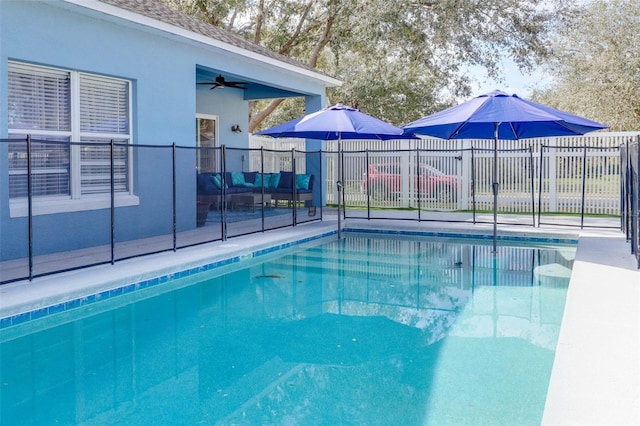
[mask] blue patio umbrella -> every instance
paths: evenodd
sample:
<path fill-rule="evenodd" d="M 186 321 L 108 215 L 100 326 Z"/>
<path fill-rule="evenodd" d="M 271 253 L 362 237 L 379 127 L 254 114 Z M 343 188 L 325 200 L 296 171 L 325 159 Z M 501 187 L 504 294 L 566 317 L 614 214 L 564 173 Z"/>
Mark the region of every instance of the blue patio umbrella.
<path fill-rule="evenodd" d="M 498 184 L 497 179 L 497 140 L 515 140 L 528 138 L 582 135 L 589 132 L 606 128 L 606 125 L 524 99 L 515 95 L 496 90 L 489 93 L 479 96 L 461 104 L 422 118 L 402 127 L 407 134 L 432 136 L 444 139 L 494 139 L 493 193 L 494 197 L 493 232 L 493 249 L 496 253 L 497 211 Z"/>
<path fill-rule="evenodd" d="M 350 107 L 341 104 L 337 104 L 321 110 L 261 131 L 255 134 L 269 136 L 277 138 L 291 137 L 324 140 L 337 140 L 339 146 L 338 150 L 341 151 L 341 141 L 347 139 L 354 139 L 358 140 L 369 139 L 386 140 L 416 138 L 412 135 L 407 134 L 400 128 Z M 341 182 L 338 181 L 338 191 L 341 192 Z M 339 175 L 342 180 L 342 172 L 340 171 Z M 338 212 L 338 220 L 340 217 L 340 212 Z M 338 230 L 341 227 L 338 222 Z"/>
<path fill-rule="evenodd" d="M 402 129 L 350 107 L 340 104 L 332 106 L 261 131 L 255 134 L 271 136 L 276 138 L 291 137 L 324 140 L 364 139 L 378 139 L 383 140 L 407 138 Z"/>

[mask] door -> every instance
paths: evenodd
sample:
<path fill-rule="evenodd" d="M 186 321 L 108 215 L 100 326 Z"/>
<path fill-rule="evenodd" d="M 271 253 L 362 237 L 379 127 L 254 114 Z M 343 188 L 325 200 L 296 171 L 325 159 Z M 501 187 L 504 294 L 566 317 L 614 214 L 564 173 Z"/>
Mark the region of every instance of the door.
<path fill-rule="evenodd" d="M 220 156 L 218 145 L 218 117 L 212 115 L 196 114 L 196 146 L 198 147 L 197 162 L 198 173 L 209 172 L 218 172 L 220 168 L 219 160 Z"/>

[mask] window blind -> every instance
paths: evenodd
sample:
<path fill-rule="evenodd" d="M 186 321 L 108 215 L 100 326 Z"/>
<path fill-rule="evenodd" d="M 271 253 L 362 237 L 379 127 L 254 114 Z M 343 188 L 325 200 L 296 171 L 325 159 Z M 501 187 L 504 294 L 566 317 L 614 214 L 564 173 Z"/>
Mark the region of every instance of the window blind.
<path fill-rule="evenodd" d="M 9 129 L 39 130 L 56 131 L 71 131 L 71 106 L 70 73 L 65 71 L 8 62 L 8 123 Z"/>
<path fill-rule="evenodd" d="M 99 76 L 80 74 L 80 129 L 82 133 L 93 133 L 129 135 L 128 82 Z"/>
<path fill-rule="evenodd" d="M 83 142 L 96 143 L 96 146 L 82 145 L 80 159 L 81 175 L 80 179 L 82 195 L 102 193 L 109 193 L 111 181 L 110 150 L 110 137 L 100 138 L 96 135 L 122 135 L 129 136 L 129 85 L 127 81 L 92 75 L 80 74 L 80 128 Z M 128 148 L 117 145 L 114 149 L 114 192 L 128 192 Z M 116 139 L 114 142 L 128 144 L 130 139 Z M 97 136 L 87 136 L 89 134 Z"/>
<path fill-rule="evenodd" d="M 37 140 L 32 140 L 31 158 L 32 174 L 32 196 L 56 196 L 63 195 L 68 196 L 70 192 L 69 159 L 70 147 L 68 143 L 55 143 L 51 141 Z M 27 197 L 28 193 L 27 180 L 27 160 L 26 143 L 22 140 L 9 143 L 9 198 Z"/>
<path fill-rule="evenodd" d="M 81 146 L 81 156 L 80 160 L 81 168 L 81 191 L 82 195 L 102 193 L 109 193 L 111 181 L 110 148 L 110 140 L 103 140 L 95 139 L 89 140 L 83 139 L 82 142 L 91 142 L 95 145 L 89 144 Z M 128 171 L 129 167 L 128 156 L 128 147 L 117 144 L 114 148 L 114 192 L 124 192 L 128 191 Z M 128 140 L 114 140 L 115 143 L 122 144 L 128 143 Z"/>
<path fill-rule="evenodd" d="M 109 194 L 111 189 L 110 139 L 122 145 L 114 147 L 114 177 L 115 191 L 121 193 L 130 191 L 131 164 L 129 160 L 131 139 L 130 130 L 130 81 L 74 71 L 68 71 L 9 61 L 8 85 L 9 137 L 23 140 L 9 144 L 9 185 L 11 198 L 27 197 L 26 135 L 31 134 L 32 140 L 42 141 L 32 145 L 32 194 L 39 196 L 51 196 L 62 195 L 76 199 L 86 195 Z M 83 144 L 58 144 L 45 141 L 79 141 Z"/>

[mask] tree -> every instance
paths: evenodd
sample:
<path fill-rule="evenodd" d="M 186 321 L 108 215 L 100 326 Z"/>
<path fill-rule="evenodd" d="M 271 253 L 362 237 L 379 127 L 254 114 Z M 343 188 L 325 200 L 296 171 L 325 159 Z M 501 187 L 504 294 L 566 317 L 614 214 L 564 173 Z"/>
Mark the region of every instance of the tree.
<path fill-rule="evenodd" d="M 399 125 L 452 104 L 457 98 L 469 96 L 470 90 L 469 79 L 461 70 L 467 64 L 485 66 L 493 78 L 499 75 L 498 66 L 503 55 L 507 55 L 523 70 L 529 70 L 548 55 L 547 42 L 553 21 L 573 11 L 573 0 L 485 0 L 481 2 L 457 0 L 212 0 L 164 0 L 169 4 L 213 24 L 235 31 L 249 39 L 343 80 L 344 85 L 327 93 L 331 103 L 340 102 L 357 106 L 364 111 Z M 250 121 L 250 132 L 265 126 L 283 100 L 253 103 Z M 278 123 L 302 114 L 303 102 L 287 101 L 286 115 L 277 114 Z"/>
<path fill-rule="evenodd" d="M 549 88 L 537 90 L 534 94 L 535 100 L 608 124 L 614 131 L 635 130 L 640 129 L 640 31 L 640 0 L 612 0 L 610 1 L 591 1 L 580 13 L 565 21 L 558 29 L 557 37 L 553 40 L 551 60 L 547 64 L 548 72 L 554 78 L 554 82 Z"/>

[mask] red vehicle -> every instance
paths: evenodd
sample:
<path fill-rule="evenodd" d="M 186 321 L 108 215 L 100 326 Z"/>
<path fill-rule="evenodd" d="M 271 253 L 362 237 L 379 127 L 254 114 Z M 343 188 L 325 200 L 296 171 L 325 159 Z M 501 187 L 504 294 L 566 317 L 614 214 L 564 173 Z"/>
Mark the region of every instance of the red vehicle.
<path fill-rule="evenodd" d="M 418 174 L 410 176 L 410 187 L 415 191 L 419 190 L 420 196 L 426 199 L 435 199 L 442 202 L 455 202 L 458 188 L 458 176 L 448 175 L 431 166 L 420 164 L 418 168 Z M 363 175 L 362 189 L 366 190 L 369 189 L 369 195 L 375 200 L 390 200 L 397 196 L 401 191 L 402 179 L 400 163 L 377 163 L 369 165 L 369 171 Z"/>

